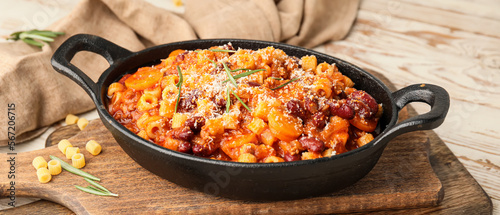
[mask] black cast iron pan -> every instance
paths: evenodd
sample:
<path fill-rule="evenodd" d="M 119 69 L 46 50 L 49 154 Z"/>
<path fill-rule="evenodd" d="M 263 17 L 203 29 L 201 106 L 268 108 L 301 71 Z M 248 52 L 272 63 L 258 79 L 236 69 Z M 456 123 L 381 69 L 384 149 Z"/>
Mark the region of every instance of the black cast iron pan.
<path fill-rule="evenodd" d="M 449 107 L 449 95 L 443 88 L 429 84 L 418 84 L 409 86 L 395 92 L 390 92 L 382 82 L 367 72 L 347 62 L 315 51 L 280 43 L 250 40 L 228 39 L 197 40 L 172 43 L 153 47 L 137 52 L 132 52 L 97 36 L 80 34 L 73 36 L 63 43 L 54 54 L 51 62 L 55 70 L 71 79 L 81 86 L 94 101 L 101 120 L 127 154 L 140 165 L 155 174 L 177 184 L 214 195 L 238 199 L 253 200 L 275 200 L 294 199 L 320 195 L 332 192 L 351 185 L 366 175 L 377 162 L 388 142 L 393 138 L 403 133 L 419 130 L 432 129 L 437 127 L 443 122 Z M 154 64 L 167 57 L 171 51 L 178 49 L 191 50 L 208 48 L 229 43 L 236 48 L 256 49 L 271 46 L 283 50 L 290 56 L 316 55 L 319 62 L 335 63 L 343 74 L 351 78 L 356 84 L 356 88 L 367 91 L 385 108 L 378 128 L 380 133 L 373 141 L 362 147 L 330 158 L 278 163 L 240 163 L 207 159 L 166 149 L 139 137 L 114 120 L 107 110 L 107 87 L 125 74 L 133 72 L 139 67 Z M 96 83 L 69 61 L 80 51 L 89 51 L 102 55 L 111 65 L 100 77 Z M 396 124 L 399 112 L 406 104 L 417 101 L 427 103 L 432 107 L 429 112 Z"/>

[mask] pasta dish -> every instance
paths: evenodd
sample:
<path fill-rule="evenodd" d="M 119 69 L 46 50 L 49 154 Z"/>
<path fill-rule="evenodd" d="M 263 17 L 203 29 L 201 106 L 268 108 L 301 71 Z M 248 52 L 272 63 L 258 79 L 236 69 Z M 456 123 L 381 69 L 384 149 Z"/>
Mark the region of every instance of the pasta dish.
<path fill-rule="evenodd" d="M 109 99 L 108 111 L 118 122 L 137 135 L 156 144 L 169 149 L 212 159 L 243 162 L 259 162 L 263 163 L 293 161 L 326 157 L 346 152 L 362 146 L 374 139 L 374 132 L 383 110 L 382 105 L 377 103 L 374 98 L 364 91 L 356 89 L 352 80 L 340 72 L 336 65 L 318 61 L 315 56 L 304 56 L 300 58 L 289 56 L 282 50 L 269 47 L 257 50 L 243 49 L 235 49 L 230 43 L 208 49 L 188 50 L 176 50 L 156 65 L 138 68 L 134 73 L 125 75 L 119 80 L 109 86 L 107 91 Z"/>

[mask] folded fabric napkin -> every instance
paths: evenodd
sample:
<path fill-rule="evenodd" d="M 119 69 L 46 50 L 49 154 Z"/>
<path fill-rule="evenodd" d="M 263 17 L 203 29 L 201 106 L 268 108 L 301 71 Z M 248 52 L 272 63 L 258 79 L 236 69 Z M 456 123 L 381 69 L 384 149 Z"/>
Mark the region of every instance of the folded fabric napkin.
<path fill-rule="evenodd" d="M 94 108 L 92 101 L 80 87 L 64 76 L 54 71 L 50 63 L 50 59 L 55 50 L 70 36 L 81 33 L 98 35 L 132 51 L 138 51 L 155 45 L 184 40 L 215 38 L 232 38 L 251 39 L 281 42 L 310 48 L 331 40 L 339 40 L 346 36 L 356 16 L 359 0 L 216 0 L 212 1 L 198 0 L 185 0 L 185 13 L 179 15 L 154 6 L 141 0 L 82 0 L 69 15 L 50 26 L 48 30 L 65 32 L 66 35 L 58 38 L 52 43 L 40 49 L 22 42 L 0 43 L 0 102 L 5 114 L 0 120 L 0 145 L 8 145 L 8 119 L 6 115 L 8 104 L 15 104 L 15 122 L 17 143 L 40 133 L 33 130 L 49 125 L 62 119 L 69 113 L 76 114 L 85 112 Z M 106 60 L 98 55 L 83 52 L 76 55 L 72 63 L 90 76 L 93 80 L 97 80 L 100 75 L 108 66 Z"/>

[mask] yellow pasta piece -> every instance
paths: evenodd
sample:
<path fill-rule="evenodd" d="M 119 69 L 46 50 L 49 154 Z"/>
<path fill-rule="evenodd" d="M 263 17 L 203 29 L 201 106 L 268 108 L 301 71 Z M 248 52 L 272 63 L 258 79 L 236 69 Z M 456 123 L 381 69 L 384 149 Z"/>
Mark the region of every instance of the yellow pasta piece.
<path fill-rule="evenodd" d="M 224 132 L 224 128 L 221 116 L 217 118 L 215 118 L 206 120 L 205 124 L 202 128 L 202 132 L 203 132 L 210 136 L 215 136 L 222 135 Z M 202 135 L 203 137 L 203 134 Z"/>
<path fill-rule="evenodd" d="M 35 160 L 32 161 L 32 165 L 33 165 L 35 169 L 43 168 L 47 168 L 47 163 L 45 159 L 41 156 L 39 156 L 33 159 Z"/>
<path fill-rule="evenodd" d="M 48 163 L 48 169 L 50 174 L 52 175 L 56 175 L 60 174 L 62 170 L 60 162 L 57 160 L 50 160 Z"/>
<path fill-rule="evenodd" d="M 139 136 L 144 139 L 148 140 L 150 139 L 146 131 L 145 130 L 141 130 L 136 134 Z"/>
<path fill-rule="evenodd" d="M 101 145 L 94 140 L 89 140 L 91 141 L 88 141 L 86 145 L 86 149 L 89 153 L 93 155 L 97 155 L 101 152 L 102 148 Z"/>
<path fill-rule="evenodd" d="M 156 99 L 160 99 L 162 94 L 162 91 L 160 86 L 154 88 L 152 89 L 148 89 L 150 88 L 143 90 L 144 94 L 150 94 L 152 96 L 158 98 Z"/>
<path fill-rule="evenodd" d="M 271 163 L 284 162 L 284 159 L 279 157 L 274 156 L 271 156 L 267 157 L 264 161 L 264 163 Z"/>
<path fill-rule="evenodd" d="M 373 135 L 370 133 L 368 133 L 364 135 L 359 138 L 358 139 L 356 142 L 359 147 L 363 146 L 370 142 L 374 139 Z"/>
<path fill-rule="evenodd" d="M 75 154 L 74 154 L 71 159 L 72 159 L 72 166 L 79 169 L 84 167 L 85 165 L 85 158 L 83 154 L 79 153 Z"/>
<path fill-rule="evenodd" d="M 185 114 L 180 113 L 176 113 L 173 115 L 172 122 L 172 128 L 177 128 L 182 127 L 187 119 L 187 115 Z"/>
<path fill-rule="evenodd" d="M 151 94 L 145 93 L 140 98 L 137 104 L 137 109 L 141 111 L 146 111 L 156 107 L 157 105 L 158 107 L 158 98 Z"/>
<path fill-rule="evenodd" d="M 257 162 L 257 157 L 256 159 L 255 155 L 248 153 L 243 153 L 245 154 L 241 154 L 238 158 L 238 162 L 242 162 L 253 163 Z"/>
<path fill-rule="evenodd" d="M 58 144 L 58 147 L 60 151 L 64 154 L 66 154 L 66 149 L 69 147 L 73 147 L 71 143 L 66 139 L 61 140 Z"/>
<path fill-rule="evenodd" d="M 313 83 L 313 91 L 319 96 L 323 96 L 326 98 L 330 98 L 332 91 L 331 86 L 332 88 L 332 84 L 327 78 L 323 78 L 318 80 Z"/>
<path fill-rule="evenodd" d="M 125 87 L 123 84 L 116 82 L 114 83 L 113 83 L 108 87 L 108 91 L 107 94 L 110 98 L 112 96 L 117 92 L 121 92 L 125 91 L 126 88 Z"/>
<path fill-rule="evenodd" d="M 311 55 L 312 56 L 305 56 L 301 58 L 302 66 L 302 68 L 306 71 L 311 70 L 315 70 L 317 66 L 317 58 L 315 56 Z"/>
<path fill-rule="evenodd" d="M 67 148 L 66 149 L 66 157 L 67 159 L 71 159 L 74 154 L 80 153 L 80 151 L 78 147 L 69 147 Z"/>
<path fill-rule="evenodd" d="M 175 110 L 176 100 L 172 99 L 168 99 L 170 100 L 163 100 L 160 102 L 159 115 L 164 117 L 171 118 L 173 117 Z"/>
<path fill-rule="evenodd" d="M 269 128 L 265 128 L 261 134 L 260 135 L 260 139 L 265 145 L 272 146 L 278 139 L 274 136 Z"/>
<path fill-rule="evenodd" d="M 258 117 L 264 120 L 264 121 L 268 121 L 268 115 L 270 111 L 273 107 L 277 107 L 281 106 L 281 102 L 277 99 L 273 98 L 267 98 L 269 99 L 264 99 L 258 102 L 257 106 L 255 108 L 252 112 L 252 114 L 254 117 Z"/>
<path fill-rule="evenodd" d="M 165 120 L 162 118 L 158 118 L 160 119 L 156 120 L 148 122 L 148 123 L 145 130 L 149 138 L 153 139 L 156 138 L 156 131 L 157 131 L 164 128 L 166 125 Z"/>
<path fill-rule="evenodd" d="M 233 130 L 238 128 L 239 120 L 237 115 L 235 114 L 224 113 L 222 117 L 223 119 L 223 124 L 225 129 L 233 129 Z"/>
<path fill-rule="evenodd" d="M 76 124 L 79 118 L 79 117 L 76 116 L 72 114 L 68 114 L 65 119 L 65 123 L 68 125 Z"/>
<path fill-rule="evenodd" d="M 255 117 L 254 117 L 251 122 L 246 127 L 254 133 L 258 135 L 262 133 L 268 126 L 267 125 L 262 119 Z"/>
<path fill-rule="evenodd" d="M 37 169 L 37 174 L 38 180 L 42 183 L 48 183 L 51 179 L 52 177 L 49 171 L 46 167 L 42 168 Z"/>
<path fill-rule="evenodd" d="M 323 150 L 322 156 L 325 157 L 330 157 L 334 155 L 336 155 L 336 151 L 334 149 L 330 148 L 326 149 L 324 152 Z"/>
<path fill-rule="evenodd" d="M 303 152 L 301 156 L 301 159 L 303 160 L 307 160 L 319 158 L 323 157 L 320 155 L 322 154 L 311 152 Z"/>
<path fill-rule="evenodd" d="M 79 120 L 78 118 L 77 124 L 81 131 L 82 130 L 89 124 L 89 121 L 88 120 L 84 118 L 80 118 Z"/>

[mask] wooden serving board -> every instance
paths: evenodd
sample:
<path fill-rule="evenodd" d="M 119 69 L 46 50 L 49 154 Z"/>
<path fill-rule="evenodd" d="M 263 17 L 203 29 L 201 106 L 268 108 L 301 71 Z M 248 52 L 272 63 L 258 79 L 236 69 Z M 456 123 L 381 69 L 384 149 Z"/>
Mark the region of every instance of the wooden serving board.
<path fill-rule="evenodd" d="M 87 182 L 80 177 L 64 171 L 59 175 L 53 177 L 52 181 L 46 184 L 38 183 L 36 172 L 31 163 L 36 156 L 42 156 L 49 161 L 49 155 L 54 155 L 66 160 L 56 146 L 51 146 L 44 149 L 15 155 L 16 167 L 16 177 L 15 184 L 16 196 L 37 197 L 59 203 L 78 214 L 115 213 L 142 213 L 153 212 L 157 213 L 188 212 L 200 213 L 205 212 L 219 212 L 238 213 L 242 211 L 264 213 L 330 213 L 437 206 L 444 196 L 441 183 L 434 173 L 428 159 L 429 141 L 424 132 L 415 132 L 400 136 L 390 143 L 376 167 L 364 178 L 354 185 L 338 192 L 329 195 L 292 201 L 262 202 L 253 202 L 233 200 L 211 196 L 203 193 L 178 186 L 151 173 L 134 162 L 118 145 L 100 120 L 94 120 L 81 132 L 68 139 L 76 146 L 80 147 L 88 162 L 84 170 L 100 178 L 103 186 L 120 195 L 118 198 L 96 196 L 77 190 L 74 185 L 87 186 Z M 85 144 L 89 139 L 94 139 L 104 147 L 101 155 L 93 156 L 83 149 Z M 8 196 L 9 180 L 3 176 L 0 185 L 1 196 Z M 48 140 L 53 144 L 66 137 L 53 135 Z M 10 166 L 5 162 L 0 162 L 2 171 L 7 172 Z M 0 160 L 5 161 L 14 156 L 3 154 Z M 63 131 L 59 135 L 66 135 Z"/>

